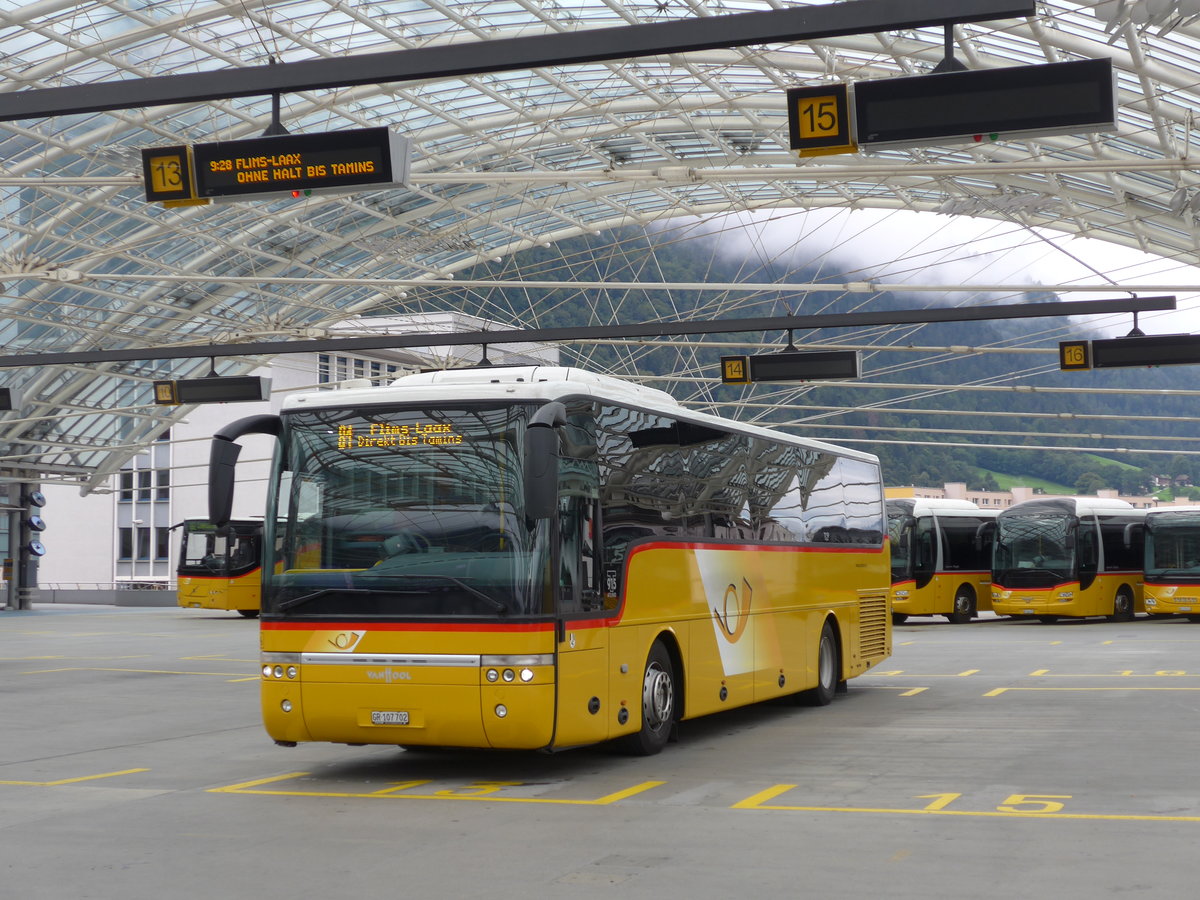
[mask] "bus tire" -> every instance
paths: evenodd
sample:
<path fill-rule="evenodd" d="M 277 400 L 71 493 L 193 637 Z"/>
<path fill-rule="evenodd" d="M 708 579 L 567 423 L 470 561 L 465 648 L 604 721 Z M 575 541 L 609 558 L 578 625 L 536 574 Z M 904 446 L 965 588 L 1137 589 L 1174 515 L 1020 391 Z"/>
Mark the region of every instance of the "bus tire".
<path fill-rule="evenodd" d="M 907 614 L 899 613 L 892 613 L 891 617 L 893 626 L 902 624 L 907 621 L 908 616 Z"/>
<path fill-rule="evenodd" d="M 253 618 L 258 618 L 260 610 L 255 609 L 237 609 L 238 614 L 246 618 L 255 619 Z"/>
<path fill-rule="evenodd" d="M 1110 621 L 1132 621 L 1134 618 L 1134 603 L 1132 594 L 1127 587 L 1120 587 L 1114 598 L 1114 606 L 1112 615 L 1109 617 Z"/>
<path fill-rule="evenodd" d="M 799 693 L 797 700 L 803 705 L 812 706 L 825 706 L 832 702 L 837 691 L 840 678 L 840 663 L 837 639 L 832 625 L 827 619 L 824 624 L 818 646 L 818 657 L 817 666 L 818 682 L 816 687 Z"/>
<path fill-rule="evenodd" d="M 641 725 L 638 731 L 621 739 L 622 748 L 632 755 L 647 756 L 659 753 L 669 740 L 676 716 L 676 679 L 671 657 L 661 640 L 656 640 L 651 648 L 645 665 L 641 695 L 642 699 Z"/>
<path fill-rule="evenodd" d="M 976 613 L 976 598 L 973 590 L 967 585 L 960 585 L 956 592 L 953 603 L 953 611 L 946 616 L 949 622 L 955 624 L 963 624 L 971 622 Z"/>
<path fill-rule="evenodd" d="M 1200 615 L 1187 615 L 1186 617 L 1189 622 L 1196 623 L 1200 623 Z"/>
<path fill-rule="evenodd" d="M 1056 615 L 1039 615 L 1036 617 L 1042 624 L 1053 624 L 1057 622 L 1059 617 Z"/>

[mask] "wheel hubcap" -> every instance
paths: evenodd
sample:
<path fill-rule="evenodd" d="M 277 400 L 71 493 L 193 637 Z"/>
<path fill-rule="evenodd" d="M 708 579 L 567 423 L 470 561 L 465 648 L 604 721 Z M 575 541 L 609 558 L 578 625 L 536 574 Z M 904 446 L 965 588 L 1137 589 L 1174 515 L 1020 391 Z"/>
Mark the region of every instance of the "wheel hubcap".
<path fill-rule="evenodd" d="M 658 663 L 654 663 L 647 669 L 643 690 L 643 712 L 646 723 L 652 729 L 657 730 L 670 720 L 673 709 L 673 685 L 669 675 Z"/>

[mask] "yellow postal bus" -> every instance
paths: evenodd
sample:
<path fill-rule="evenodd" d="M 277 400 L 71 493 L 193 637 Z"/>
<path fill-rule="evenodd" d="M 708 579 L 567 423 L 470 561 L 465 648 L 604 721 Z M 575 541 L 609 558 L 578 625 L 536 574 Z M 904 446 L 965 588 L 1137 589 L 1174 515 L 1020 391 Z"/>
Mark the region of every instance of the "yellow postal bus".
<path fill-rule="evenodd" d="M 910 616 L 944 616 L 952 623 L 969 623 L 979 611 L 991 609 L 991 553 L 997 510 L 984 509 L 967 500 L 934 498 L 924 499 L 895 498 L 886 500 L 891 553 L 893 623 L 900 624 Z"/>
<path fill-rule="evenodd" d="M 1128 620 L 1143 609 L 1143 557 L 1145 512 L 1122 500 L 1092 497 L 1036 498 L 1010 506 L 998 515 L 993 557 L 993 610 L 1002 615 L 1035 616 L 1047 623 L 1062 617 L 1106 616 L 1116 620 Z"/>
<path fill-rule="evenodd" d="M 1159 615 L 1185 615 L 1191 622 L 1200 622 L 1200 506 L 1170 507 L 1147 510 L 1145 520 L 1144 602 L 1147 613 Z"/>
<path fill-rule="evenodd" d="M 188 519 L 181 523 L 180 557 L 177 567 L 177 602 L 180 607 L 236 611 L 245 617 L 252 618 L 259 615 L 263 525 L 262 521 L 244 520 L 231 521 L 220 530 L 208 520 Z"/>
<path fill-rule="evenodd" d="M 288 397 L 279 416 L 252 416 L 229 425 L 215 435 L 210 480 L 211 519 L 227 518 L 240 435 L 266 432 L 279 437 L 268 506 L 261 628 L 263 717 L 268 734 L 283 746 L 303 741 L 552 750 L 620 738 L 633 753 L 658 753 L 680 721 L 780 696 L 825 705 L 847 681 L 889 656 L 888 563 L 880 470 L 874 456 L 686 410 L 667 394 L 601 375 L 557 367 L 502 367 L 443 371 L 402 377 L 392 384 Z"/>

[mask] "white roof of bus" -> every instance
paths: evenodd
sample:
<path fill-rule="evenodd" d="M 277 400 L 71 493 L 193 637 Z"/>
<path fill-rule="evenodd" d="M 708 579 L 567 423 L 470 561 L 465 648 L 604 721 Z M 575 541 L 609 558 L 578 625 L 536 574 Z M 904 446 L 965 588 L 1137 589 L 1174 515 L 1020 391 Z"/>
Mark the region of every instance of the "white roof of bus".
<path fill-rule="evenodd" d="M 1200 515 L 1200 505 L 1179 505 L 1181 506 L 1162 507 L 1145 510 L 1147 518 L 1153 517 L 1168 516 L 1172 514 L 1179 514 Z"/>
<path fill-rule="evenodd" d="M 1004 512 L 1019 512 L 1025 507 L 1030 507 L 1052 501 L 1066 501 L 1074 504 L 1076 514 L 1083 515 L 1091 513 L 1114 512 L 1144 514 L 1145 510 L 1136 508 L 1127 501 L 1114 498 L 1106 498 L 1085 496 L 1079 497 L 1059 497 L 1035 497 L 1007 508 Z"/>
<path fill-rule="evenodd" d="M 402 376 L 385 386 L 371 386 L 365 381 L 351 382 L 341 390 L 300 393 L 285 397 L 282 407 L 284 413 L 304 408 L 344 408 L 403 402 L 450 403 L 465 400 L 553 400 L 568 396 L 588 396 L 660 411 L 696 422 L 722 427 L 732 427 L 742 432 L 759 436 L 786 437 L 790 442 L 877 464 L 878 458 L 873 454 L 687 409 L 668 393 L 607 375 L 569 367 L 535 366 L 493 366 L 432 371 Z"/>
<path fill-rule="evenodd" d="M 981 507 L 971 501 L 963 499 L 939 498 L 911 498 L 913 504 L 912 511 L 913 516 L 932 515 L 939 517 L 970 516 L 977 518 L 981 516 L 990 517 L 998 514 L 1000 510 Z M 891 498 L 903 500 L 910 498 Z"/>

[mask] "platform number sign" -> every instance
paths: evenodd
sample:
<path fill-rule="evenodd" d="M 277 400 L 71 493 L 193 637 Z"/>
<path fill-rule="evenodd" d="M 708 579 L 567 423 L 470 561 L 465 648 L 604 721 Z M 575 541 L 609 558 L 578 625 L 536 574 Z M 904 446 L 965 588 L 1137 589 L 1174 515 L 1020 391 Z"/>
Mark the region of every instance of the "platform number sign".
<path fill-rule="evenodd" d="M 722 356 L 721 361 L 721 379 L 723 384 L 750 384 L 749 361 L 747 356 Z"/>
<path fill-rule="evenodd" d="M 802 156 L 820 155 L 853 152 L 857 149 L 852 134 L 852 117 L 849 111 L 848 87 L 845 83 L 813 87 L 793 88 L 787 92 L 790 146 Z"/>
<path fill-rule="evenodd" d="M 142 163 L 146 201 L 182 204 L 195 200 L 194 185 L 190 147 L 183 145 L 166 147 L 159 147 L 142 150 Z"/>
<path fill-rule="evenodd" d="M 1090 347 L 1090 342 L 1085 340 L 1059 342 L 1060 371 L 1081 370 L 1087 370 L 1092 368 Z"/>

